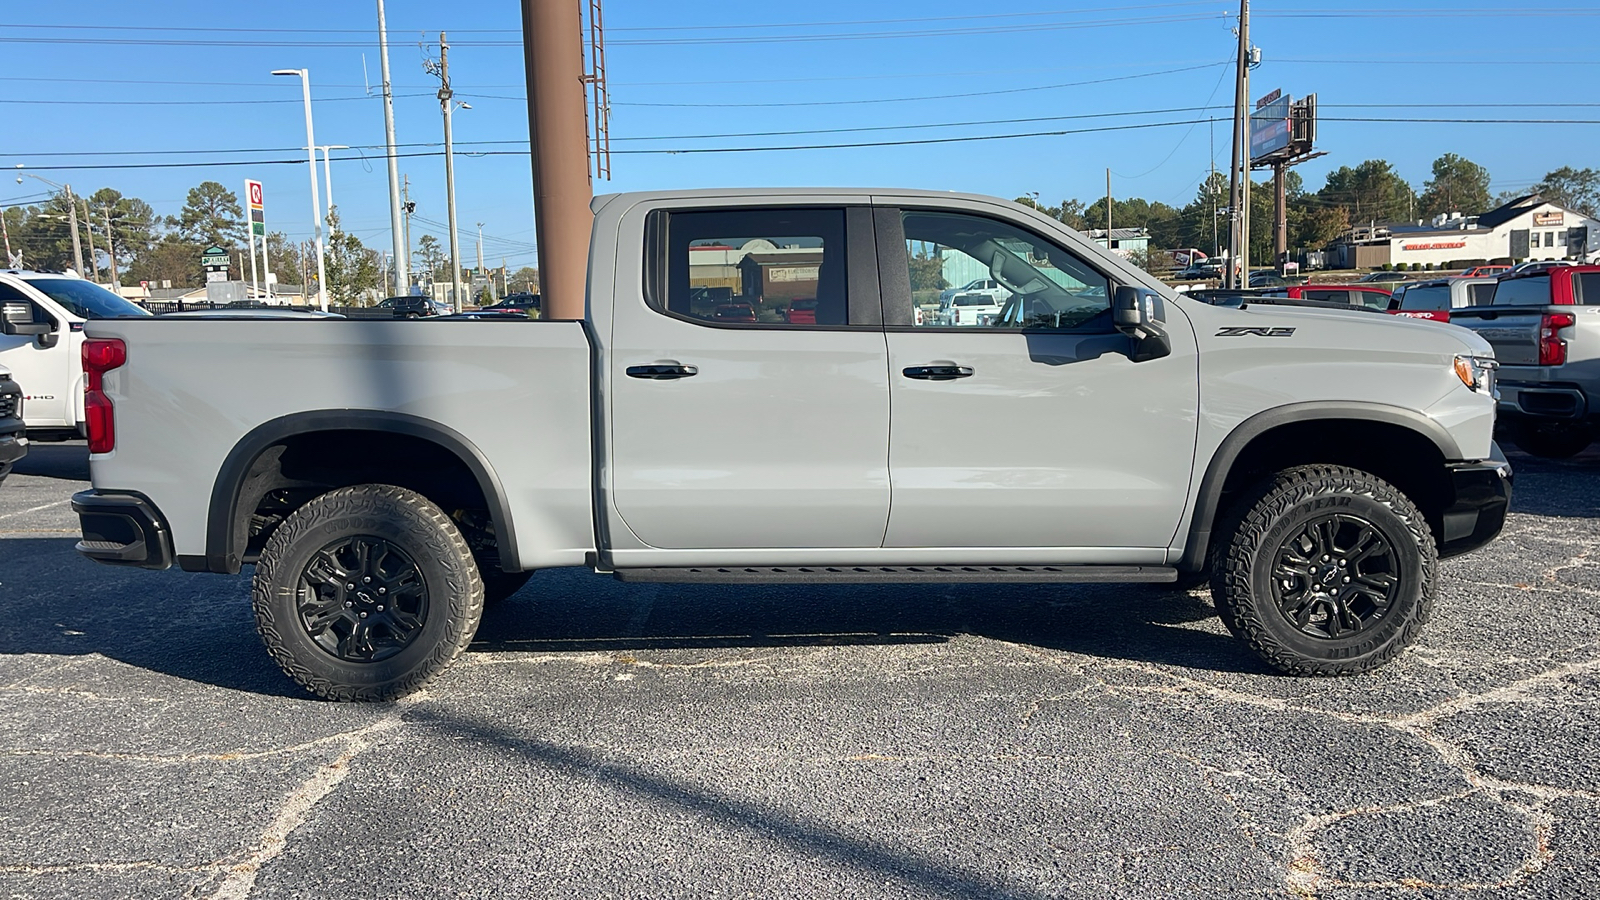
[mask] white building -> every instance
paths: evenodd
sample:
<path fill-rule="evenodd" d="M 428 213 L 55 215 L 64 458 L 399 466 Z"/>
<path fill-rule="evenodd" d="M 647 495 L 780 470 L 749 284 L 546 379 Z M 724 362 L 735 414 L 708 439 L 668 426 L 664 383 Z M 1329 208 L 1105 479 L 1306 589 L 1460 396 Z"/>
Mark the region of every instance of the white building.
<path fill-rule="evenodd" d="M 1388 225 L 1389 263 L 1407 268 L 1414 264 L 1444 267 L 1453 262 L 1562 259 L 1589 260 L 1600 254 L 1600 221 L 1535 195 L 1521 197 L 1479 216 L 1439 216 L 1429 223 Z"/>

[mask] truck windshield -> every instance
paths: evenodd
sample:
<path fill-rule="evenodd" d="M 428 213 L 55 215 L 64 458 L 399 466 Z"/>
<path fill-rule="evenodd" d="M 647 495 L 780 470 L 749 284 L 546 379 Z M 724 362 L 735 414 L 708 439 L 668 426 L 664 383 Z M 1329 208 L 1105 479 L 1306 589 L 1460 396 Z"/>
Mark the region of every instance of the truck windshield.
<path fill-rule="evenodd" d="M 95 319 L 140 316 L 149 316 L 151 313 L 96 284 L 79 279 L 60 277 L 34 277 L 25 279 L 29 285 L 45 294 L 73 315 L 86 319 Z"/>

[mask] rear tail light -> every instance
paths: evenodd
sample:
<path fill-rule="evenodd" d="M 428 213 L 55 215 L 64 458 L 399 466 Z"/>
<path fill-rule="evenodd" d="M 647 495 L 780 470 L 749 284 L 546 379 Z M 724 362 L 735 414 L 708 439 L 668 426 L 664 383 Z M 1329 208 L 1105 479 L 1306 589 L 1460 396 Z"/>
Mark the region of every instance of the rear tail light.
<path fill-rule="evenodd" d="M 119 339 L 87 338 L 82 346 L 82 358 L 85 375 L 85 418 L 90 452 L 96 454 L 111 452 L 115 447 L 115 427 L 113 403 L 103 390 L 103 375 L 125 364 L 127 356 L 124 342 Z"/>
<path fill-rule="evenodd" d="M 1547 314 L 1542 317 L 1539 335 L 1539 366 L 1560 366 L 1565 364 L 1567 355 L 1567 343 L 1558 334 L 1560 329 L 1575 325 L 1574 315 L 1561 313 L 1559 314 Z"/>

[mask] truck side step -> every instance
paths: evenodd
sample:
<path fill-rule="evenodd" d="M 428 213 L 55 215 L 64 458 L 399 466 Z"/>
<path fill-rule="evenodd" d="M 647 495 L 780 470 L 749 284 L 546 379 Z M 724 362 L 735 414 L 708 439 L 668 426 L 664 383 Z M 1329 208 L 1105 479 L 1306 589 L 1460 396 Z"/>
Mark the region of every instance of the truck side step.
<path fill-rule="evenodd" d="M 1052 565 L 1025 566 L 963 565 L 909 565 L 905 566 L 789 566 L 620 568 L 611 573 L 620 581 L 660 583 L 772 584 L 777 583 L 805 584 L 942 583 L 1124 583 L 1130 582 L 1169 583 L 1177 580 L 1176 568 L 1154 566 Z"/>

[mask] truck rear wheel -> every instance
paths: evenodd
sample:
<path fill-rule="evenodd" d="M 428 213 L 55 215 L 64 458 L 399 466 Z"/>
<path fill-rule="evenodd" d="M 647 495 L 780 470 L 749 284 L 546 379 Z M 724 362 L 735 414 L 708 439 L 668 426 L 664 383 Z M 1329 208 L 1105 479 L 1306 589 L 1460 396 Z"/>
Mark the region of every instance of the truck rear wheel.
<path fill-rule="evenodd" d="M 270 655 L 291 678 L 317 696 L 340 701 L 390 701 L 419 689 L 452 662 L 471 642 L 483 609 L 483 585 L 469 546 L 450 518 L 432 502 L 411 490 L 387 485 L 361 485 L 324 493 L 292 513 L 273 534 L 258 561 L 253 584 L 253 604 L 258 631 Z"/>
<path fill-rule="evenodd" d="M 1360 674 L 1383 665 L 1415 641 L 1431 613 L 1437 590 L 1437 553 L 1433 537 L 1420 510 L 1399 490 L 1369 473 L 1340 466 L 1318 465 L 1290 468 L 1262 482 L 1237 505 L 1227 543 L 1219 548 L 1212 569 L 1213 597 L 1224 623 L 1271 667 L 1285 674 L 1323 676 Z"/>
<path fill-rule="evenodd" d="M 1512 440 L 1522 450 L 1537 457 L 1553 459 L 1567 459 L 1580 453 L 1593 443 L 1594 433 L 1588 424 L 1567 422 L 1535 422 L 1525 421 L 1517 423 L 1512 432 Z"/>

